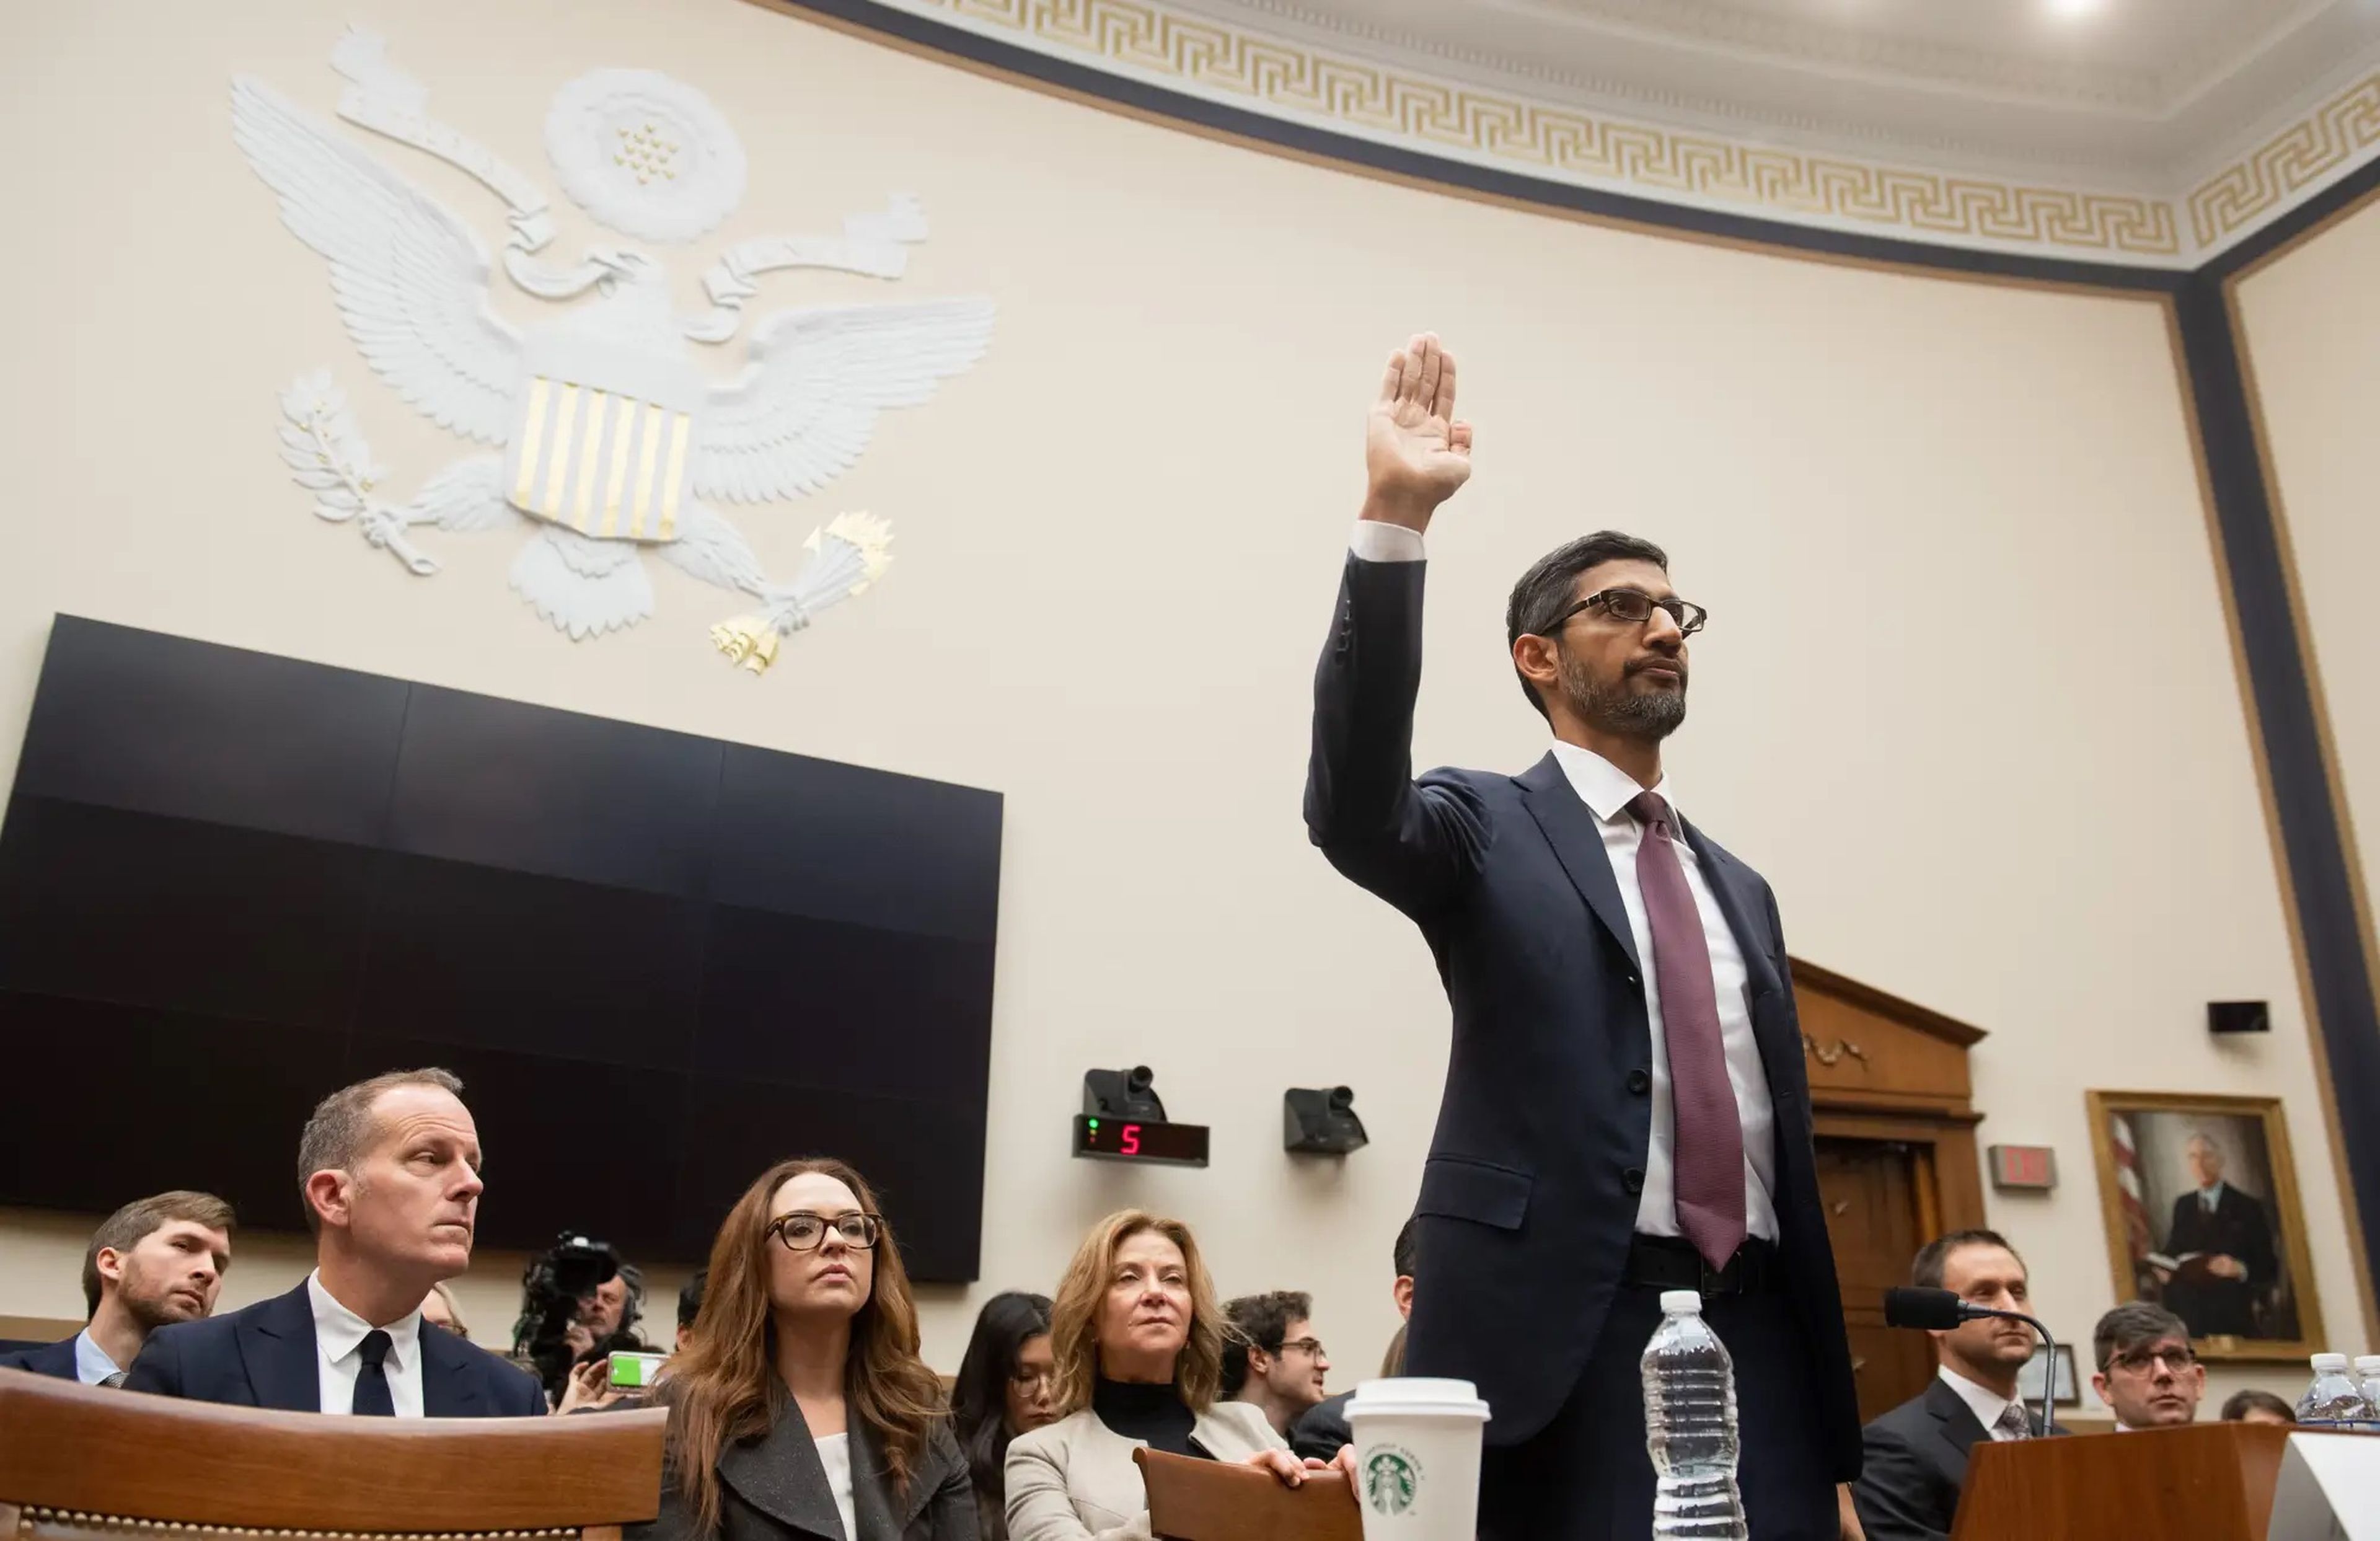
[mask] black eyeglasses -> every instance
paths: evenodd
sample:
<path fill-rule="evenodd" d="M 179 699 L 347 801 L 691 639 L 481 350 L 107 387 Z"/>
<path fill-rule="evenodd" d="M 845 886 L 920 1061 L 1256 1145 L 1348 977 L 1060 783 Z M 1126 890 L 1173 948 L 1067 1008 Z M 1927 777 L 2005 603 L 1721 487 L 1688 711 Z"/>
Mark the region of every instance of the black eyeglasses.
<path fill-rule="evenodd" d="M 1297 1351 L 1318 1358 L 1324 1355 L 1323 1344 L 1311 1335 L 1301 1339 L 1287 1341 L 1281 1346 L 1281 1352 Z"/>
<path fill-rule="evenodd" d="M 1599 609 L 1616 620 L 1635 625 L 1647 622 L 1656 609 L 1667 613 L 1682 636 L 1692 636 L 1706 626 L 1709 613 L 1704 607 L 1674 598 L 1658 599 L 1633 588 L 1613 588 L 1599 591 L 1578 601 L 1541 635 L 1549 635 L 1561 629 L 1572 618 L 1590 609 Z"/>
<path fill-rule="evenodd" d="M 829 1219 L 814 1213 L 796 1210 L 771 1220 L 764 1234 L 777 1237 L 788 1251 L 804 1252 L 819 1248 L 831 1226 L 851 1248 L 864 1250 L 872 1248 L 881 1235 L 881 1217 L 852 1210 Z"/>
<path fill-rule="evenodd" d="M 2177 1373 L 2185 1372 L 2196 1363 L 2195 1353 L 2186 1345 L 2160 1345 L 2154 1347 L 2135 1350 L 2111 1356 L 2107 1368 L 2135 1374 L 2152 1374 L 2158 1360 L 2162 1360 L 2166 1367 Z"/>

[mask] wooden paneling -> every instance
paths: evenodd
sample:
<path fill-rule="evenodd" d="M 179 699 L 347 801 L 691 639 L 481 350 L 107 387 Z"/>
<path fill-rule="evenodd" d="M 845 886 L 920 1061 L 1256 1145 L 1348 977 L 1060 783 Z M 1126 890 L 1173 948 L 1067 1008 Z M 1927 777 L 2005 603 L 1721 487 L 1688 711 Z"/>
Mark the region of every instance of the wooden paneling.
<path fill-rule="evenodd" d="M 1967 1054 L 1983 1031 L 1795 959 L 1791 965 L 1811 1094 L 1820 1184 L 1838 1269 L 1863 1418 L 1871 1418 L 1921 1391 L 1936 1365 L 1931 1341 L 1923 1333 L 1885 1327 L 1880 1302 L 1885 1290 L 1907 1282 L 1913 1254 L 1935 1235 L 1984 1223 L 1983 1191 Z"/>

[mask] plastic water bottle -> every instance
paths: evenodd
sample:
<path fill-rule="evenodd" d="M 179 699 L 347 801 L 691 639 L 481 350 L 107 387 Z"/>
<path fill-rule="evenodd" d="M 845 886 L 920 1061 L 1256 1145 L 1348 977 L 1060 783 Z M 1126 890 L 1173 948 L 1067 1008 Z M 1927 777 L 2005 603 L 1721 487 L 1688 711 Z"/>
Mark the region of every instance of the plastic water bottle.
<path fill-rule="evenodd" d="M 2348 1356 L 2338 1353 L 2319 1353 L 2312 1356 L 2313 1382 L 2296 1409 L 2298 1424 L 2310 1428 L 2354 1428 L 2373 1420 L 2374 1411 L 2362 1390 L 2350 1377 Z"/>
<path fill-rule="evenodd" d="M 2380 1416 L 2380 1355 L 2362 1355 L 2353 1360 L 2352 1377 L 2359 1384 L 2374 1416 Z"/>
<path fill-rule="evenodd" d="M 1641 1360 L 1647 1449 L 1658 1476 L 1652 1535 L 1662 1541 L 1690 1537 L 1699 1541 L 1745 1541 L 1748 1533 L 1735 1478 L 1739 1454 L 1736 1401 L 1730 1355 L 1701 1317 L 1701 1296 L 1695 1291 L 1669 1291 L 1659 1297 L 1663 1317 Z"/>

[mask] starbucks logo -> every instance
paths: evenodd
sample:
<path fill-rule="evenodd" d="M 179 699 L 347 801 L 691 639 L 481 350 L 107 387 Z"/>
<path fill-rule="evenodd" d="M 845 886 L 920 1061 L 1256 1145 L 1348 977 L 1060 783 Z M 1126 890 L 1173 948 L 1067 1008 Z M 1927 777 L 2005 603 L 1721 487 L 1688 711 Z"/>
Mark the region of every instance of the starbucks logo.
<path fill-rule="evenodd" d="M 1376 1511 L 1387 1516 L 1400 1516 L 1411 1510 L 1415 1500 L 1422 1474 L 1420 1462 L 1412 1452 L 1397 1446 L 1384 1446 L 1368 1452 L 1362 1464 L 1366 1499 Z"/>

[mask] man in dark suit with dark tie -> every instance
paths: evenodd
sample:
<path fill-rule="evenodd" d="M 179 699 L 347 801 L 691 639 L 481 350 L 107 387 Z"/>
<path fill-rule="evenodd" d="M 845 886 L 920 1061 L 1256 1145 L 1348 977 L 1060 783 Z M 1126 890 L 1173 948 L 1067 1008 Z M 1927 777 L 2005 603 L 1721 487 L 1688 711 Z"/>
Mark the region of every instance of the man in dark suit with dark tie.
<path fill-rule="evenodd" d="M 1470 473 L 1471 425 L 1453 419 L 1455 364 L 1427 334 L 1393 357 L 1367 424 L 1368 488 L 1319 668 L 1305 812 L 1311 836 L 1335 867 L 1415 920 L 1431 947 L 1453 1009 L 1447 1086 L 1415 1210 L 1418 1291 L 1408 1331 L 1408 1373 L 1472 1379 L 1491 1406 L 1478 1523 L 1489 1541 L 1646 1535 L 1657 1485 L 1646 1450 L 1639 1364 L 1666 1289 L 1694 1289 L 1736 1365 L 1743 1508 L 1759 1541 L 1837 1536 L 1837 1488 L 1858 1472 L 1858 1419 L 1837 1281 L 1817 1188 L 1803 1051 L 1775 901 L 1761 878 L 1682 818 L 1661 766 L 1661 743 L 1685 715 L 1688 639 L 1706 615 L 1675 594 L 1659 548 L 1609 530 L 1560 547 L 1523 576 L 1508 605 L 1508 642 L 1523 690 L 1553 730 L 1553 752 L 1521 776 L 1446 769 L 1412 780 L 1409 742 L 1421 670 L 1423 530 Z"/>
<path fill-rule="evenodd" d="M 296 1290 L 229 1315 L 153 1332 L 131 1369 L 128 1388 L 202 1401 L 283 1410 L 406 1417 L 540 1415 L 548 1409 L 533 1377 L 421 1317 L 421 1304 L 432 1285 L 468 1268 L 481 1182 L 478 1135 L 455 1077 L 442 1069 L 390 1073 L 335 1092 L 318 1105 L 302 1135 L 298 1161 L 302 1195 L 317 1241 L 318 1268 Z"/>
<path fill-rule="evenodd" d="M 1934 1330 L 1938 1373 L 1920 1395 L 1879 1416 L 1864 1429 L 1864 1461 L 1852 1495 L 1867 1541 L 1946 1541 L 1953 1524 L 1973 1446 L 1984 1440 L 2005 1441 L 2040 1437 L 2046 1430 L 2018 1399 L 2018 1376 L 2034 1353 L 2034 1336 L 2027 1327 L 2002 1317 L 1966 1321 L 1954 1330 Z M 1973 1305 L 2029 1313 L 2029 1280 L 2023 1262 L 1997 1232 L 1978 1229 L 1949 1233 L 1928 1244 L 1913 1260 L 1912 1282 L 1923 1288 L 1948 1289 Z"/>
<path fill-rule="evenodd" d="M 86 1326 L 75 1336 L 34 1349 L 0 1356 L 0 1367 L 22 1369 L 91 1385 L 119 1386 L 147 1337 L 161 1326 L 204 1318 L 212 1313 L 229 1264 L 235 1218 L 231 1206 L 212 1194 L 174 1190 L 135 1200 L 107 1217 L 95 1231 L 86 1249 L 81 1280 L 86 1304 Z"/>
<path fill-rule="evenodd" d="M 2186 1322 L 2193 1338 L 2277 1336 L 2260 1332 L 2254 1315 L 2255 1302 L 2277 1279 L 2277 1262 L 2270 1223 L 2263 1203 L 2224 1180 L 2226 1159 L 2218 1144 L 2202 1133 L 2190 1137 L 2184 1151 L 2198 1186 L 2176 1199 L 2165 1251 L 2177 1258 L 2194 1253 L 2201 1256 L 2170 1274 L 2159 1269 L 2162 1304 Z"/>

